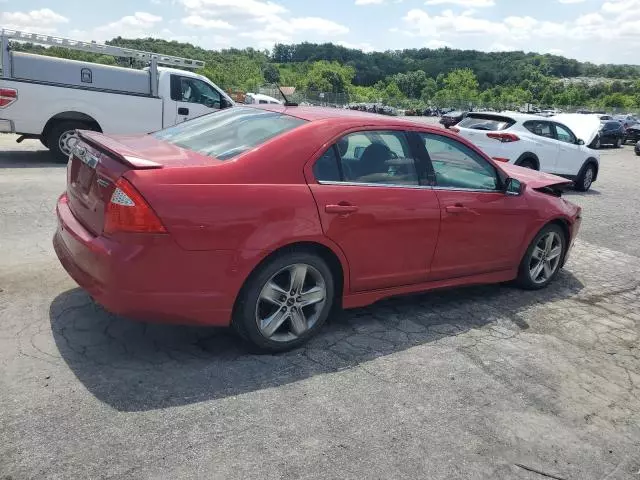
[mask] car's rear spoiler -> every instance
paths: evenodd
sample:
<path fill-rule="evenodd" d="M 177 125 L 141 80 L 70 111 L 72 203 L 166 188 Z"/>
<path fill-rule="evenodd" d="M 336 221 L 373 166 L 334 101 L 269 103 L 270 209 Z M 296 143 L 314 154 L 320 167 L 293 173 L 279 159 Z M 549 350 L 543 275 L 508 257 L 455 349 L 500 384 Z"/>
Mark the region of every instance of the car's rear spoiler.
<path fill-rule="evenodd" d="M 77 132 L 79 137 L 91 145 L 134 169 L 158 169 L 163 167 L 162 164 L 138 157 L 135 152 L 112 138 L 97 132 L 85 130 L 78 130 Z"/>

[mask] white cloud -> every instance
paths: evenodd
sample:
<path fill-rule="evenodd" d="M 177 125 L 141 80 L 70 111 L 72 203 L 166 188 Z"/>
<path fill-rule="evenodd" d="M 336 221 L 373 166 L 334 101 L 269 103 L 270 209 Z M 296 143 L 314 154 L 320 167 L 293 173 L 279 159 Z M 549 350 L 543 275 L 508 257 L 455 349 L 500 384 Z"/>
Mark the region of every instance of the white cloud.
<path fill-rule="evenodd" d="M 495 0 L 427 0 L 424 5 L 439 5 L 448 4 L 466 7 L 479 8 L 483 8 L 495 6 Z"/>
<path fill-rule="evenodd" d="M 207 29 L 220 29 L 231 30 L 235 28 L 230 24 L 224 20 L 214 19 L 209 19 L 205 18 L 195 15 L 191 15 L 186 17 L 181 20 L 182 24 L 187 26 L 200 28 Z"/>
<path fill-rule="evenodd" d="M 56 33 L 59 25 L 68 23 L 69 19 L 55 12 L 48 8 L 44 8 L 37 10 L 32 10 L 28 12 L 0 12 L 0 23 L 3 27 L 8 29 L 23 30 L 38 33 L 42 33 L 47 34 L 52 33 Z"/>
<path fill-rule="evenodd" d="M 426 42 L 425 44 L 425 48 L 436 49 L 447 47 L 451 47 L 451 43 L 441 40 L 440 40 L 433 39 Z"/>
<path fill-rule="evenodd" d="M 355 5 L 360 5 L 358 6 L 367 5 L 379 5 L 385 3 L 385 1 L 383 0 L 355 0 Z"/>
<path fill-rule="evenodd" d="M 162 21 L 162 17 L 146 12 L 136 12 L 132 15 L 128 15 L 109 23 L 101 25 L 90 30 L 71 30 L 70 35 L 79 40 L 104 42 L 118 36 L 126 38 L 139 38 L 152 37 L 167 38 L 169 31 L 165 29 L 160 29 L 159 26 Z"/>

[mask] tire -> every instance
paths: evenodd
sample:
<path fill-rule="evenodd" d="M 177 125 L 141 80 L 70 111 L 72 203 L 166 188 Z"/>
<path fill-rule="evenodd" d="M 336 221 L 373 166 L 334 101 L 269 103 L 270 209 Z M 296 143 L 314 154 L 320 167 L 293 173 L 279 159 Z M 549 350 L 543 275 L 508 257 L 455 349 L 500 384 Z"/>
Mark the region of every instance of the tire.
<path fill-rule="evenodd" d="M 294 251 L 275 256 L 253 273 L 241 291 L 235 310 L 232 325 L 240 336 L 259 352 L 266 353 L 282 352 L 296 348 L 310 339 L 324 324 L 334 304 L 334 279 L 331 271 L 324 260 L 315 254 L 302 251 Z M 299 279 L 304 272 L 303 284 L 294 281 L 295 275 Z M 315 302 L 303 306 L 305 294 L 308 300 Z"/>
<path fill-rule="evenodd" d="M 587 192 L 591 187 L 596 174 L 596 169 L 593 163 L 588 163 L 576 180 L 575 187 L 578 191 Z"/>
<path fill-rule="evenodd" d="M 618 138 L 616 141 L 615 146 L 616 148 L 620 148 L 622 147 L 624 142 L 623 142 L 622 138 Z"/>
<path fill-rule="evenodd" d="M 602 146 L 601 140 L 599 136 L 598 135 L 592 144 L 593 147 L 591 148 L 598 150 L 596 149 L 600 149 Z"/>
<path fill-rule="evenodd" d="M 77 121 L 62 121 L 54 124 L 49 133 L 46 140 L 46 145 L 52 153 L 54 160 L 58 163 L 66 163 L 68 160 L 70 151 L 69 148 L 74 143 L 73 139 L 77 139 L 73 131 L 77 129 L 92 130 L 96 130 L 95 128 L 85 123 Z M 66 145 L 65 150 L 61 145 Z"/>
<path fill-rule="evenodd" d="M 567 246 L 567 241 L 561 227 L 556 224 L 549 224 L 542 229 L 536 236 L 529 246 L 520 264 L 516 282 L 521 288 L 529 290 L 538 290 L 546 287 L 554 280 L 561 268 L 566 254 Z M 549 245 L 548 240 L 550 236 L 552 239 Z"/>
<path fill-rule="evenodd" d="M 535 163 L 532 159 L 528 159 L 528 158 L 521 161 L 520 161 L 518 165 L 524 168 L 532 169 L 533 170 L 537 170 L 537 168 Z"/>

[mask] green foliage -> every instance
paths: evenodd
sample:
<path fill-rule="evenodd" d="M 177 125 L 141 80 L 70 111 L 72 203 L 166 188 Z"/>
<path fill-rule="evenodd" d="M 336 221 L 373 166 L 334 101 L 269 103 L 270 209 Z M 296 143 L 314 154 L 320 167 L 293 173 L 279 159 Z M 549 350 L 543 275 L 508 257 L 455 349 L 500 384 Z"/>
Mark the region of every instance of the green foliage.
<path fill-rule="evenodd" d="M 107 44 L 206 61 L 206 67 L 200 72 L 225 89 L 257 90 L 260 86 L 273 83 L 296 87 L 298 92 L 311 91 L 346 95 L 354 102 L 385 102 L 393 105 L 420 108 L 427 105 L 460 107 L 478 103 L 494 108 L 512 108 L 530 102 L 545 106 L 582 106 L 594 108 L 640 109 L 640 67 L 628 65 L 599 65 L 584 63 L 558 56 L 519 52 L 496 52 L 488 53 L 468 50 L 436 49 L 413 49 L 367 53 L 337 45 L 304 43 L 293 45 L 276 44 L 271 53 L 250 48 L 212 51 L 186 43 L 151 38 L 129 39 L 116 37 Z M 131 64 L 128 60 L 54 47 L 46 48 L 30 44 L 14 44 L 13 49 L 83 61 L 140 68 L 141 64 Z M 588 77 L 602 77 L 597 82 Z"/>

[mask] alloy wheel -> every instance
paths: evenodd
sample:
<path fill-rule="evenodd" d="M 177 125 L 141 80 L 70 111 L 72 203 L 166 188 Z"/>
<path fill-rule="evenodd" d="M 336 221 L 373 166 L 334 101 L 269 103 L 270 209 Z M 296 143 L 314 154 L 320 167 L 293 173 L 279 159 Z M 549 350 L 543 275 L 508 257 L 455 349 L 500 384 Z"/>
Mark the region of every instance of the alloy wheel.
<path fill-rule="evenodd" d="M 560 264 L 563 248 L 562 240 L 556 231 L 550 231 L 540 238 L 536 244 L 531 255 L 529 266 L 529 271 L 531 279 L 534 283 L 539 284 L 545 283 L 551 279 L 558 269 Z"/>
<path fill-rule="evenodd" d="M 283 268 L 271 277 L 264 285 L 261 290 L 256 304 L 255 317 L 259 331 L 264 337 L 277 342 L 289 342 L 298 338 L 313 327 L 318 321 L 327 298 L 327 291 L 326 284 L 322 275 L 317 269 L 310 265 L 301 263 L 296 263 Z"/>
<path fill-rule="evenodd" d="M 583 180 L 583 187 L 585 191 L 588 190 L 593 182 L 594 173 L 593 168 L 590 167 L 589 166 L 585 172 Z"/>
<path fill-rule="evenodd" d="M 78 142 L 78 138 L 73 130 L 69 130 L 62 133 L 59 138 L 58 143 L 60 149 L 66 156 L 70 156 L 73 146 Z"/>

